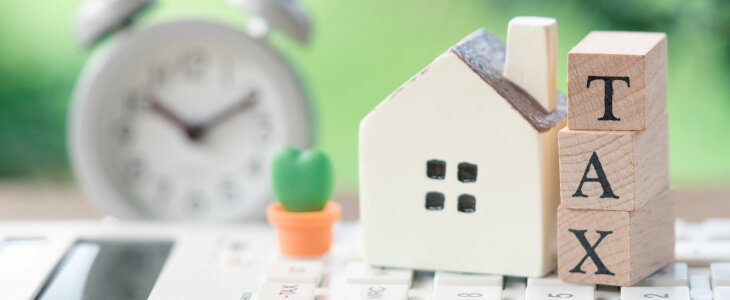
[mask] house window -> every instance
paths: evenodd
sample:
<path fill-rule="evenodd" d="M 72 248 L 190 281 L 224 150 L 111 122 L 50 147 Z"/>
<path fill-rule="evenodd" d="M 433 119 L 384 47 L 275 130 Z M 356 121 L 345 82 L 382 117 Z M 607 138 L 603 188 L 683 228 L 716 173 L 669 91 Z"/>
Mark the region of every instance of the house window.
<path fill-rule="evenodd" d="M 476 208 L 476 200 L 474 196 L 472 195 L 467 194 L 463 194 L 458 197 L 458 210 L 461 212 L 467 213 L 471 213 L 475 212 Z"/>
<path fill-rule="evenodd" d="M 465 183 L 469 183 L 476 182 L 477 178 L 477 165 L 466 162 L 462 162 L 458 164 L 458 170 L 457 177 L 460 182 Z M 442 160 L 433 159 L 427 161 L 427 177 L 436 180 L 442 180 L 445 178 L 446 166 L 446 162 Z M 444 210 L 445 197 L 443 193 L 432 191 L 426 194 L 426 201 L 425 206 L 427 210 Z M 458 198 L 458 211 L 465 213 L 474 213 L 476 210 L 476 200 L 473 195 L 465 194 L 461 194 Z"/>
<path fill-rule="evenodd" d="M 467 162 L 463 162 L 458 164 L 458 180 L 465 183 L 474 182 L 476 182 L 477 178 L 477 165 L 468 163 Z"/>
<path fill-rule="evenodd" d="M 426 208 L 429 210 L 443 210 L 444 206 L 445 199 L 444 194 L 437 192 L 428 192 L 426 196 Z"/>
<path fill-rule="evenodd" d="M 441 180 L 445 178 L 446 164 L 446 162 L 441 160 L 431 160 L 427 161 L 427 176 L 432 179 L 437 179 Z"/>

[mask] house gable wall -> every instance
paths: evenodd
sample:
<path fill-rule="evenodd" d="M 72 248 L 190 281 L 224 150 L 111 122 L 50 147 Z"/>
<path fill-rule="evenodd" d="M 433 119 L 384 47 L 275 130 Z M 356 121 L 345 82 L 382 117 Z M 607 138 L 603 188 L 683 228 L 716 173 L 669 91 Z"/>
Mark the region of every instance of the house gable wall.
<path fill-rule="evenodd" d="M 495 273 L 526 276 L 542 276 L 552 265 L 545 258 L 548 235 L 543 228 L 554 228 L 553 221 L 543 208 L 540 135 L 518 112 L 456 55 L 449 50 L 379 105 L 362 121 L 360 131 L 360 196 L 366 261 L 373 265 L 427 269 Z M 458 180 L 458 164 L 464 162 L 478 165 L 477 182 L 465 183 Z M 446 162 L 445 179 L 434 179 L 426 177 L 426 162 L 433 159 Z M 425 200 L 427 192 L 438 192 L 444 195 L 444 208 L 440 210 L 426 210 Z M 458 212 L 458 197 L 464 193 L 476 197 L 476 211 L 472 213 Z"/>

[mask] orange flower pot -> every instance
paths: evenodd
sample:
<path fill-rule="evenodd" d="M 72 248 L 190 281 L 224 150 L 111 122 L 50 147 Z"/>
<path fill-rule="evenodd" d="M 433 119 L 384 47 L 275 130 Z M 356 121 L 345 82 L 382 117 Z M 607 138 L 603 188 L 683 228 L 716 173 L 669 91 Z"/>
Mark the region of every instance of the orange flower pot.
<path fill-rule="evenodd" d="M 285 210 L 280 203 L 273 203 L 268 206 L 267 211 L 267 216 L 268 222 L 276 228 L 280 252 L 285 255 L 302 257 L 319 256 L 326 254 L 329 250 L 332 240 L 332 225 L 340 219 L 342 209 L 340 204 L 330 200 L 321 211 L 311 212 L 289 212 Z"/>

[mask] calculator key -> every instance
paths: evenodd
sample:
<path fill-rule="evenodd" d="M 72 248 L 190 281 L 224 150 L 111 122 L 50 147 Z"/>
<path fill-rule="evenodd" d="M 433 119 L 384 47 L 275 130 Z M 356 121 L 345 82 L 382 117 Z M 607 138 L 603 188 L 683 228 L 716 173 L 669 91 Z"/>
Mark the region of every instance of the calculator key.
<path fill-rule="evenodd" d="M 659 287 L 664 286 L 688 286 L 689 282 L 688 267 L 686 263 L 672 263 L 674 264 L 669 264 L 643 280 L 637 283 L 635 286 L 655 286 Z"/>
<path fill-rule="evenodd" d="M 718 286 L 730 286 L 730 263 L 714 263 L 710 266 L 712 277 L 712 283 L 713 287 Z"/>
<path fill-rule="evenodd" d="M 526 283 L 525 279 L 520 277 L 504 277 L 504 288 L 502 292 L 502 300 L 524 300 L 525 293 Z"/>
<path fill-rule="evenodd" d="M 434 282 L 436 286 L 498 286 L 501 288 L 503 284 L 503 279 L 501 275 L 491 275 L 475 274 L 451 272 L 437 271 L 434 278 Z"/>
<path fill-rule="evenodd" d="M 688 287 L 625 287 L 621 289 L 621 300 L 691 300 Z"/>
<path fill-rule="evenodd" d="M 677 241 L 682 240 L 688 240 L 692 238 L 690 225 L 680 219 L 677 219 L 675 223 L 675 238 Z"/>
<path fill-rule="evenodd" d="M 433 291 L 432 300 L 463 300 L 467 299 L 476 300 L 502 300 L 502 286 L 447 286 L 444 285 L 440 286 L 436 286 Z"/>
<path fill-rule="evenodd" d="M 308 260 L 281 260 L 273 263 L 268 272 L 266 281 L 272 283 L 280 282 L 295 283 L 308 283 L 318 285 L 320 283 L 324 269 L 324 263 L 320 261 Z"/>
<path fill-rule="evenodd" d="M 262 286 L 258 294 L 258 300 L 312 300 L 316 286 L 313 284 L 291 283 L 264 283 Z"/>
<path fill-rule="evenodd" d="M 570 300 L 595 300 L 595 288 L 592 286 L 531 286 L 527 285 L 525 300 L 549 300 L 566 299 L 570 298 Z"/>
<path fill-rule="evenodd" d="M 710 240 L 730 240 L 730 219 L 709 219 L 702 222 L 702 229 L 704 238 Z"/>
<path fill-rule="evenodd" d="M 355 284 L 400 284 L 410 286 L 413 278 L 413 271 L 406 269 L 394 269 L 388 268 L 372 267 L 362 262 L 348 262 L 345 275 L 346 283 Z"/>
<path fill-rule="evenodd" d="M 552 273 L 547 276 L 540 278 L 535 277 L 531 277 L 527 279 L 527 286 L 590 286 L 595 287 L 595 284 L 585 283 L 580 283 L 566 282 L 559 279 L 557 274 Z"/>
<path fill-rule="evenodd" d="M 711 242 L 705 241 L 676 241 L 675 250 L 675 260 L 687 262 L 691 268 L 693 266 L 705 267 L 710 264 L 716 262 L 730 261 L 730 241 L 715 241 Z"/>
<path fill-rule="evenodd" d="M 714 288 L 714 300 L 730 300 L 730 286 L 718 286 Z"/>
<path fill-rule="evenodd" d="M 690 296 L 692 300 L 712 300 L 713 296 L 711 288 L 711 284 L 709 276 L 705 274 L 690 274 L 689 278 Z"/>
<path fill-rule="evenodd" d="M 59 257 L 54 257 L 57 255 L 63 255 L 63 252 L 54 253 L 52 245 L 48 240 L 40 239 L 14 239 L 4 240 L 0 235 L 0 298 L 5 299 L 31 299 L 33 295 L 38 283 L 43 277 L 46 271 L 44 267 L 49 267 L 53 266 Z M 94 253 L 97 248 L 91 247 L 82 247 L 84 252 Z"/>
<path fill-rule="evenodd" d="M 613 286 L 600 285 L 596 286 L 595 294 L 596 300 L 620 300 L 620 291 L 619 287 Z"/>
<path fill-rule="evenodd" d="M 337 300 L 407 300 L 409 287 L 406 285 L 371 284 L 345 284 Z"/>

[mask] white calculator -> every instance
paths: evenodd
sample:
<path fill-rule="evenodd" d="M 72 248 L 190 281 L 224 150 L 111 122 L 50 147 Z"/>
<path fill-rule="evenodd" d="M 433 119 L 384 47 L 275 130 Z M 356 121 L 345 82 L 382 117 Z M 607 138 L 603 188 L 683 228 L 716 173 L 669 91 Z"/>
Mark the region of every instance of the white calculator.
<path fill-rule="evenodd" d="M 273 300 L 554 300 L 558 298 L 616 300 L 730 300 L 730 220 L 709 220 L 702 223 L 677 222 L 677 263 L 669 265 L 633 287 L 625 288 L 561 282 L 554 274 L 541 278 L 506 277 L 495 275 L 420 271 L 371 267 L 362 262 L 358 223 L 340 223 L 335 228 L 335 239 L 330 253 L 326 257 L 307 259 L 284 258 L 277 253 L 275 233 L 266 223 L 221 226 L 160 223 L 121 223 L 112 218 L 99 221 L 69 222 L 0 222 L 0 299 L 77 300 L 125 299 L 180 300 L 194 299 Z"/>

